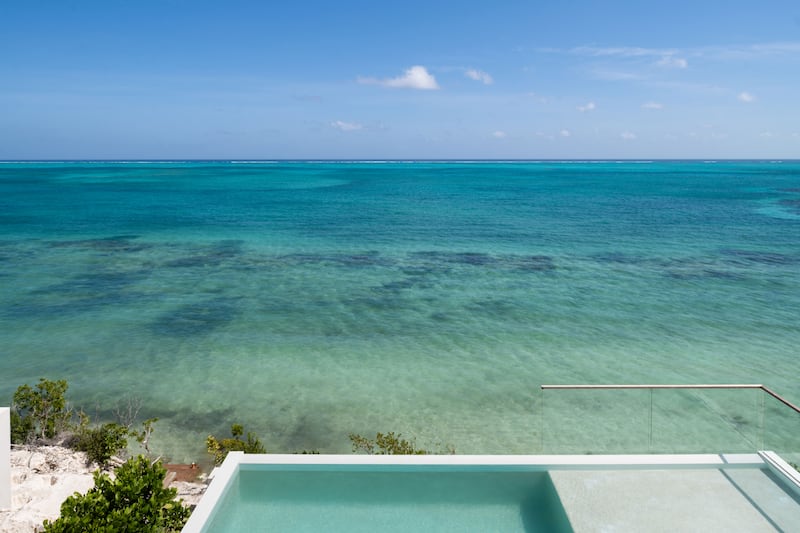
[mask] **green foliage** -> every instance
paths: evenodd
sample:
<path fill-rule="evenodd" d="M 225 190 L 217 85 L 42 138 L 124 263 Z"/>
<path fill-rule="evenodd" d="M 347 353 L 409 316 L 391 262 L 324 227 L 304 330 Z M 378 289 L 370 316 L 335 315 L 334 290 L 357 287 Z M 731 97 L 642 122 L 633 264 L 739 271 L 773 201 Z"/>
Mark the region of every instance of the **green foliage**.
<path fill-rule="evenodd" d="M 159 462 L 151 463 L 143 456 L 130 459 L 117 469 L 113 481 L 109 476 L 98 471 L 94 473 L 95 486 L 84 495 L 76 493 L 62 503 L 60 517 L 52 522 L 45 520 L 44 533 L 69 533 L 78 532 L 111 533 L 122 532 L 135 533 L 180 532 L 191 511 L 175 499 L 177 492 L 175 488 L 163 488 L 163 482 L 166 471 Z"/>
<path fill-rule="evenodd" d="M 241 437 L 244 433 L 244 429 L 242 425 L 234 423 L 231 427 L 231 433 L 232 437 L 218 440 L 215 436 L 211 435 L 207 437 L 206 442 L 207 450 L 214 458 L 215 465 L 220 465 L 230 451 L 242 451 L 246 453 L 266 453 L 266 449 L 257 437 L 248 431 L 247 436 L 247 440 L 242 440 Z"/>
<path fill-rule="evenodd" d="M 147 454 L 150 454 L 149 445 L 149 440 L 154 430 L 153 425 L 160 419 L 156 418 L 152 418 L 145 420 L 142 424 L 142 431 L 129 430 L 129 435 L 135 438 L 142 446 Z"/>
<path fill-rule="evenodd" d="M 10 415 L 11 441 L 16 444 L 20 444 L 27 443 L 34 435 L 33 417 L 20 415 L 17 410 L 12 408 Z"/>
<path fill-rule="evenodd" d="M 415 442 L 403 439 L 401 434 L 397 434 L 390 432 L 385 434 L 378 432 L 374 440 L 372 440 L 357 434 L 350 434 L 349 437 L 352 443 L 354 452 L 363 452 L 368 454 L 389 455 L 419 455 L 430 454 L 431 452 L 417 447 Z"/>
<path fill-rule="evenodd" d="M 82 424 L 75 443 L 74 448 L 87 454 L 87 464 L 96 463 L 102 468 L 106 468 L 111 457 L 121 453 L 127 446 L 128 429 L 116 423 L 107 423 L 101 426 L 92 428 L 86 427 Z M 84 419 L 88 422 L 88 418 Z"/>
<path fill-rule="evenodd" d="M 12 423 L 12 435 L 15 443 L 23 443 L 35 438 L 54 438 L 58 432 L 66 428 L 69 424 L 71 417 L 71 412 L 67 409 L 65 395 L 68 386 L 65 380 L 52 381 L 42 378 L 34 388 L 26 384 L 19 387 L 13 396 L 12 409 L 16 415 Z"/>

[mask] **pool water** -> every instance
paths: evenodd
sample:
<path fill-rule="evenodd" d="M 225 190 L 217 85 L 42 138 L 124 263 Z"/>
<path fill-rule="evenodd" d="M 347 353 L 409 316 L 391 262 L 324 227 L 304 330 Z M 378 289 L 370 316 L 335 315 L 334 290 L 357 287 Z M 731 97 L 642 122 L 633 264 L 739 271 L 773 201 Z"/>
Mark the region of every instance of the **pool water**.
<path fill-rule="evenodd" d="M 548 472 L 490 467 L 442 467 L 421 469 L 412 467 L 389 467 L 381 469 L 346 466 L 322 470 L 294 465 L 242 465 L 204 532 L 220 533 L 249 532 L 255 531 L 338 532 L 480 531 L 559 532 L 572 530 Z"/>

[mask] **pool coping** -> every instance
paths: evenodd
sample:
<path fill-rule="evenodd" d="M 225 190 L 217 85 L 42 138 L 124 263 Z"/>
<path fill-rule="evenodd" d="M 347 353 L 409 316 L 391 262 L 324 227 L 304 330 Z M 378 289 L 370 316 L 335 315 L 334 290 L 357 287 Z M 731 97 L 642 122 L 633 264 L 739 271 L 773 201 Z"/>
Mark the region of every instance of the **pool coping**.
<path fill-rule="evenodd" d="M 521 467 L 534 471 L 577 470 L 630 470 L 768 468 L 781 478 L 800 496 L 800 474 L 774 452 L 763 451 L 745 454 L 681 454 L 591 455 L 357 455 L 287 454 L 245 454 L 241 452 L 231 452 L 220 467 L 215 469 L 211 483 L 183 529 L 183 533 L 202 533 L 213 517 L 217 507 L 232 486 L 232 481 L 241 467 L 256 466 L 269 466 L 304 469 L 304 468 L 331 470 L 344 467 L 360 466 L 392 470 L 398 467 L 442 468 Z"/>

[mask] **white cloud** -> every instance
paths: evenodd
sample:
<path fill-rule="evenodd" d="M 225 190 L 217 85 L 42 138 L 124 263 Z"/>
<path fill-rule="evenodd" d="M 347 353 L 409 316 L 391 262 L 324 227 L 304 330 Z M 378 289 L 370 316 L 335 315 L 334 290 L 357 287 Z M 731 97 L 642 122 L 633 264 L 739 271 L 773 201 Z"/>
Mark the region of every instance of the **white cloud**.
<path fill-rule="evenodd" d="M 671 68 L 684 69 L 688 67 L 688 63 L 686 59 L 673 56 L 674 55 L 666 55 L 656 62 L 657 66 L 665 68 Z"/>
<path fill-rule="evenodd" d="M 498 130 L 499 131 L 494 131 L 492 134 L 492 136 L 499 139 L 504 138 L 507 136 L 506 132 Z"/>
<path fill-rule="evenodd" d="M 569 130 L 565 129 L 561 129 L 558 134 L 562 137 L 566 138 L 571 136 L 571 132 Z"/>
<path fill-rule="evenodd" d="M 536 100 L 537 102 L 542 103 L 548 103 L 549 100 L 545 97 L 538 94 L 534 92 L 529 92 L 528 91 L 527 96 Z"/>
<path fill-rule="evenodd" d="M 684 59 L 675 57 L 677 55 L 725 60 L 738 60 L 757 59 L 767 57 L 794 56 L 800 53 L 800 41 L 789 41 L 785 42 L 757 43 L 747 45 L 721 45 L 697 47 L 671 48 L 619 47 L 593 47 L 585 46 L 566 49 L 562 48 L 538 48 L 537 51 L 543 53 L 565 53 L 587 57 L 643 58 L 651 57 L 661 57 L 660 63 L 666 60 L 661 66 L 669 66 L 681 68 L 688 66 L 688 62 Z"/>
<path fill-rule="evenodd" d="M 331 127 L 339 130 L 345 132 L 361 130 L 363 127 L 360 123 L 348 122 L 338 120 L 330 123 Z"/>
<path fill-rule="evenodd" d="M 646 77 L 635 73 L 618 70 L 612 70 L 604 68 L 594 68 L 590 70 L 590 75 L 596 79 L 607 81 L 642 81 L 647 79 Z"/>
<path fill-rule="evenodd" d="M 597 57 L 608 56 L 625 57 L 670 56 L 678 52 L 674 49 L 657 49 L 638 47 L 577 47 L 569 50 L 570 53 L 587 56 Z"/>
<path fill-rule="evenodd" d="M 641 105 L 642 109 L 656 110 L 660 110 L 664 108 L 663 104 L 655 102 L 647 102 Z"/>
<path fill-rule="evenodd" d="M 624 140 L 633 140 L 637 138 L 637 137 L 634 133 L 627 131 L 620 133 L 620 137 Z"/>
<path fill-rule="evenodd" d="M 427 90 L 435 90 L 440 88 L 434 77 L 427 70 L 424 66 L 415 65 L 406 70 L 403 75 L 393 78 L 380 79 L 359 77 L 358 82 L 364 84 L 377 84 L 385 87 L 398 88 L 405 88 Z"/>
<path fill-rule="evenodd" d="M 746 103 L 750 103 L 756 101 L 756 97 L 752 94 L 748 92 L 744 91 L 739 94 L 737 98 L 742 102 Z"/>
<path fill-rule="evenodd" d="M 775 135 L 771 132 L 769 131 L 765 131 L 759 134 L 759 136 L 763 138 L 770 138 L 774 136 Z"/>
<path fill-rule="evenodd" d="M 474 69 L 469 69 L 464 72 L 465 76 L 473 80 L 482 82 L 487 85 L 493 84 L 493 78 L 486 72 Z"/>
<path fill-rule="evenodd" d="M 596 109 L 596 104 L 591 101 L 586 104 L 582 106 L 577 106 L 577 110 L 581 112 L 587 112 L 592 111 Z"/>

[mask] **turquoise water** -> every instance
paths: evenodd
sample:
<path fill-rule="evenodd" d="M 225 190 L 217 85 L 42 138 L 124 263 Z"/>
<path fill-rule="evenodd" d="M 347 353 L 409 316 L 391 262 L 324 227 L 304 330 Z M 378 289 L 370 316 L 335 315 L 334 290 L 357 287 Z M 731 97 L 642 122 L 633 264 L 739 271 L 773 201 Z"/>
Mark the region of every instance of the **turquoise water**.
<path fill-rule="evenodd" d="M 761 382 L 798 403 L 797 348 L 800 344 L 800 162 L 476 162 L 358 163 L 297 162 L 229 163 L 221 162 L 137 163 L 0 163 L 0 398 L 10 398 L 17 386 L 43 377 L 68 379 L 72 403 L 103 419 L 132 397 L 141 403 L 140 418 L 159 416 L 152 448 L 175 460 L 202 460 L 207 434 L 224 435 L 233 421 L 260 435 L 269 451 L 349 452 L 348 433 L 400 432 L 428 448 L 450 443 L 460 453 L 535 453 L 541 450 L 541 383 L 710 383 Z"/>
<path fill-rule="evenodd" d="M 420 531 L 484 532 L 488 531 L 525 532 L 565 532 L 573 530 L 547 472 L 493 471 L 489 468 L 428 468 L 425 472 L 401 467 L 386 471 L 371 471 L 364 469 L 321 471 L 312 468 L 289 470 L 242 467 L 207 528 L 208 533 L 232 533 L 258 531 L 337 532 L 397 532 Z"/>

